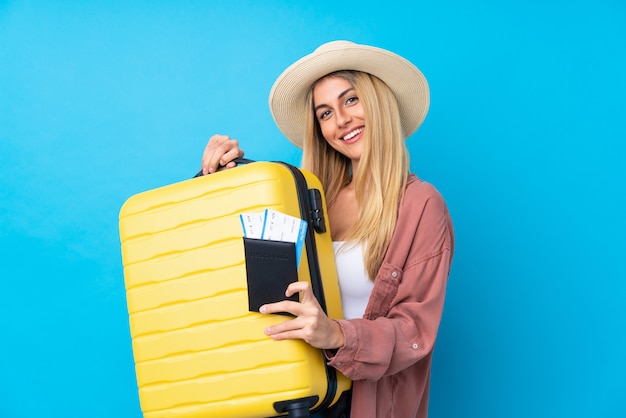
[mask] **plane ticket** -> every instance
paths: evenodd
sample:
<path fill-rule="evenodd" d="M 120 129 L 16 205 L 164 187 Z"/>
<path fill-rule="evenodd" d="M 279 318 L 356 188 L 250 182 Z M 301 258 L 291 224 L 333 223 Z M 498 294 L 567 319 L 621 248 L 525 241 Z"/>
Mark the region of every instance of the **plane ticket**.
<path fill-rule="evenodd" d="M 271 209 L 267 209 L 262 212 L 240 214 L 244 237 L 268 240 L 292 242 L 296 244 L 296 255 L 298 266 L 299 263 L 306 234 L 307 227 L 307 223 L 301 219 Z"/>

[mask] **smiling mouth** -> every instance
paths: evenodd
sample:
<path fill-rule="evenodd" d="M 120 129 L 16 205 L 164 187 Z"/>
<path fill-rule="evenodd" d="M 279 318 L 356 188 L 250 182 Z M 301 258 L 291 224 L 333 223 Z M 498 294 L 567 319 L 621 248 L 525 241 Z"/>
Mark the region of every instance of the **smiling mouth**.
<path fill-rule="evenodd" d="M 349 133 L 342 138 L 340 138 L 344 141 L 350 140 L 365 130 L 364 129 L 363 127 L 356 129 L 353 131 Z"/>

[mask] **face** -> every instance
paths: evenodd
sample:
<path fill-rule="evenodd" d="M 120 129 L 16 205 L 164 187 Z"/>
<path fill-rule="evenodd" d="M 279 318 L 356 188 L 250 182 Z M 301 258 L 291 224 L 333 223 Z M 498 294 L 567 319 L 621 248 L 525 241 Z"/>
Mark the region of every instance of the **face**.
<path fill-rule="evenodd" d="M 362 152 L 365 127 L 365 119 L 364 110 L 354 88 L 347 80 L 337 77 L 327 77 L 320 80 L 313 89 L 313 100 L 315 116 L 320 126 L 322 134 L 331 147 L 352 160 L 353 164 L 359 162 Z"/>

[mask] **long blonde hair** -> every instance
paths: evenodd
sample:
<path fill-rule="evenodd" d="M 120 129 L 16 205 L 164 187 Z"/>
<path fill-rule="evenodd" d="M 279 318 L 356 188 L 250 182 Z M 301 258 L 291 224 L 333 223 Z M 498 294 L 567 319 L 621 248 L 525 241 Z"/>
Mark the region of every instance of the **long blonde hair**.
<path fill-rule="evenodd" d="M 397 102 L 394 95 L 386 84 L 376 77 L 367 73 L 355 71 L 339 71 L 323 77 L 338 77 L 347 80 L 355 89 L 358 98 L 364 109 L 366 130 L 364 136 L 364 145 L 357 171 L 353 173 L 350 160 L 332 148 L 323 137 L 313 110 L 313 84 L 307 96 L 307 106 L 306 133 L 303 148 L 302 167 L 314 173 L 320 180 L 324 188 L 328 206 L 332 206 L 340 190 L 350 182 L 354 182 L 356 197 L 359 210 L 357 221 L 347 233 L 346 240 L 365 244 L 364 261 L 369 277 L 374 280 L 383 260 L 397 223 L 398 209 L 405 190 L 410 165 L 408 152 L 402 131 Z"/>

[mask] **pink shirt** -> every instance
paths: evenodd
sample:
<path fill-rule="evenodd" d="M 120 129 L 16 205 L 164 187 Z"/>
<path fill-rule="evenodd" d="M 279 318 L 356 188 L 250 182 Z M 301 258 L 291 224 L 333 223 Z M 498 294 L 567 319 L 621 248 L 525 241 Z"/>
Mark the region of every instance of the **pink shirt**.
<path fill-rule="evenodd" d="M 331 365 L 353 380 L 352 417 L 365 418 L 427 418 L 430 373 L 433 350 L 442 313 L 446 288 L 454 247 L 453 227 L 445 202 L 437 190 L 431 185 L 418 179 L 413 174 L 409 179 L 405 196 L 400 208 L 398 222 L 388 250 L 378 274 L 363 318 L 338 321 L 344 333 L 346 344 L 335 353 L 325 352 Z"/>

